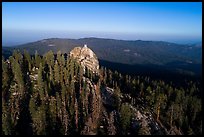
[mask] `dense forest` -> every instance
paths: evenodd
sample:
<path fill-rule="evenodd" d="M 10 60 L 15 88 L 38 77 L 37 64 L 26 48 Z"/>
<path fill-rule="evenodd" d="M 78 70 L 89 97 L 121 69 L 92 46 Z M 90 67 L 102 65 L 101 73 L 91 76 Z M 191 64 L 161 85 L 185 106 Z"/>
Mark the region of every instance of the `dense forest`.
<path fill-rule="evenodd" d="M 133 105 L 142 106 L 146 109 L 153 112 L 157 121 L 162 123 L 169 131 L 172 127 L 176 127 L 183 134 L 202 134 L 202 118 L 201 114 L 202 110 L 202 99 L 201 90 L 202 90 L 200 81 L 192 81 L 184 80 L 186 84 L 181 86 L 181 84 L 170 82 L 165 82 L 162 80 L 154 80 L 149 77 L 143 76 L 138 76 L 122 75 L 116 71 L 107 70 L 108 69 L 101 68 L 104 78 L 101 83 L 105 83 L 108 86 L 118 90 L 123 94 L 127 94 L 131 97 L 125 99 L 124 102 L 128 102 Z"/>
<path fill-rule="evenodd" d="M 106 68 L 102 66 L 100 68 L 100 75 L 96 75 L 88 69 L 84 71 L 74 58 L 68 57 L 64 54 L 58 51 L 56 55 L 51 51 L 41 56 L 36 52 L 32 57 L 25 49 L 23 55 L 18 51 L 14 51 L 12 56 L 7 59 L 2 58 L 2 135 L 17 135 L 21 134 L 32 135 L 65 135 L 86 134 L 89 128 L 93 128 L 96 134 L 109 134 L 111 127 L 115 127 L 115 134 L 136 134 L 140 135 L 149 134 L 147 127 L 139 126 L 133 129 L 132 122 L 133 112 L 127 103 L 135 106 L 144 107 L 148 111 L 152 112 L 156 121 L 165 127 L 165 129 L 170 130 L 174 127 L 183 134 L 194 134 L 198 135 L 202 134 L 202 99 L 201 95 L 202 89 L 201 81 L 196 81 L 184 80 L 186 85 L 179 85 L 173 82 L 167 82 L 162 80 L 156 80 L 146 76 L 128 75 L 112 70 Z M 118 113 L 117 120 L 109 127 L 104 124 L 104 128 L 99 128 L 103 122 L 100 118 L 102 111 L 105 107 L 102 103 L 100 96 L 104 87 L 108 87 L 114 90 L 112 106 L 108 110 L 115 109 Z M 91 117 L 92 122 L 89 121 Z M 112 114 L 110 113 L 110 119 Z"/>

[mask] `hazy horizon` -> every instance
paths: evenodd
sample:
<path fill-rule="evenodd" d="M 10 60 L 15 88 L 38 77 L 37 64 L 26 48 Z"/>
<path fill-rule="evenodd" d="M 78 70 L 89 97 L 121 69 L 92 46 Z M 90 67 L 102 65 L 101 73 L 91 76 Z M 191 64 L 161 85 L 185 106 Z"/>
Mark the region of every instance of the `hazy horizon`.
<path fill-rule="evenodd" d="M 176 40 L 170 40 L 154 39 L 139 39 L 141 38 L 135 39 L 128 39 L 130 38 L 125 39 L 125 37 L 120 38 L 118 37 L 111 37 L 97 36 L 89 35 L 91 36 L 71 37 L 65 37 L 53 36 L 49 37 L 35 38 L 37 39 L 33 38 L 28 38 L 27 40 L 23 39 L 16 39 L 18 40 L 13 39 L 13 41 L 10 41 L 2 42 L 2 46 L 5 47 L 9 47 L 16 46 L 29 43 L 39 41 L 45 39 L 59 38 L 60 39 L 73 39 L 90 38 L 94 38 L 111 39 L 132 41 L 136 40 L 151 41 L 163 41 L 173 43 L 186 45 L 187 44 L 191 44 L 202 43 L 202 40 L 180 40 L 182 39 Z"/>

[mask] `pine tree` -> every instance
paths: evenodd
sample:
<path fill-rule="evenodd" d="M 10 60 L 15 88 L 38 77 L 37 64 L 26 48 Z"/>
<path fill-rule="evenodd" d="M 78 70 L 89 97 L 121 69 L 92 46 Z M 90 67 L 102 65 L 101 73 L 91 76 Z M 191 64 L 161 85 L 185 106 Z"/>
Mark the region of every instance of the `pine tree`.
<path fill-rule="evenodd" d="M 22 64 L 22 61 L 23 57 L 19 50 L 14 50 L 13 52 L 13 56 L 16 61 L 20 64 Z"/>
<path fill-rule="evenodd" d="M 173 125 L 174 115 L 174 104 L 171 104 L 167 112 L 168 122 L 171 128 L 173 126 L 172 123 Z"/>
<path fill-rule="evenodd" d="M 38 113 L 39 117 L 38 115 L 39 119 L 37 120 L 38 122 L 37 131 L 37 135 L 46 135 L 47 134 L 46 129 L 47 125 L 46 116 L 46 105 L 44 101 L 43 100 L 41 105 L 38 109 Z"/>
<path fill-rule="evenodd" d="M 113 99 L 114 102 L 113 105 L 114 106 L 118 109 L 120 105 L 120 88 L 118 87 L 117 86 L 115 90 L 114 88 Z"/>
<path fill-rule="evenodd" d="M 48 65 L 52 67 L 54 66 L 54 53 L 52 51 L 48 51 L 45 55 L 45 58 Z"/>
<path fill-rule="evenodd" d="M 2 131 L 3 133 L 1 134 L 6 135 L 10 135 L 14 134 L 14 125 L 13 125 L 11 117 L 10 112 L 8 105 L 5 101 L 6 100 L 2 99 Z"/>
<path fill-rule="evenodd" d="M 49 110 L 48 111 L 49 119 L 48 123 L 49 122 L 48 126 L 50 126 L 49 131 L 50 134 L 52 135 L 56 133 L 57 131 L 57 107 L 56 98 L 55 98 L 51 96 L 49 103 Z"/>
<path fill-rule="evenodd" d="M 122 134 L 127 134 L 128 129 L 129 129 L 132 116 L 132 114 L 131 110 L 129 106 L 125 104 L 122 104 L 121 108 L 120 109 L 120 124 L 122 128 Z"/>
<path fill-rule="evenodd" d="M 160 112 L 162 108 L 163 107 L 164 107 L 166 99 L 167 99 L 165 94 L 161 93 L 159 93 L 157 97 L 156 108 L 157 121 L 158 121 L 160 116 Z"/>
<path fill-rule="evenodd" d="M 38 76 L 37 80 L 39 91 L 40 96 L 41 100 L 43 100 L 45 95 L 44 94 L 44 89 L 43 76 L 43 70 L 42 63 L 40 63 L 38 71 Z"/>
<path fill-rule="evenodd" d="M 60 77 L 59 70 L 59 66 L 57 61 L 55 61 L 54 70 L 54 74 L 55 82 L 58 83 L 60 82 Z"/>
<path fill-rule="evenodd" d="M 24 92 L 24 85 L 23 76 L 20 65 L 18 62 L 12 61 L 11 66 L 12 64 L 12 71 L 14 75 L 14 78 L 18 85 L 19 89 L 19 92 L 22 96 Z"/>
<path fill-rule="evenodd" d="M 32 65 L 31 58 L 29 54 L 25 49 L 24 51 L 24 55 L 26 62 L 27 60 L 28 66 L 28 71 L 30 72 L 32 69 Z"/>
<path fill-rule="evenodd" d="M 37 50 L 36 49 L 35 56 L 35 65 L 38 69 L 39 68 L 41 60 L 41 58 L 38 54 Z"/>

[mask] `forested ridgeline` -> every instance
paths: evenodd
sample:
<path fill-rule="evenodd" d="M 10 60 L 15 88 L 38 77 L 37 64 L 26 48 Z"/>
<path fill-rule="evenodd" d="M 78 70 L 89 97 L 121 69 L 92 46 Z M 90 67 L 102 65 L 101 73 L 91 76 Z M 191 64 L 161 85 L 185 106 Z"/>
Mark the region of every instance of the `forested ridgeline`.
<path fill-rule="evenodd" d="M 2 135 L 9 135 L 25 134 L 30 135 L 62 135 L 85 134 L 90 130 L 96 129 L 100 122 L 98 119 L 101 113 L 101 105 L 100 92 L 103 87 L 109 87 L 114 89 L 114 98 L 113 107 L 121 113 L 118 117 L 120 123 L 112 123 L 117 129 L 115 134 L 125 134 L 129 133 L 136 134 L 144 134 L 144 127 L 140 127 L 139 131 L 133 131 L 131 123 L 133 113 L 125 103 L 138 106 L 143 107 L 149 111 L 153 112 L 155 119 L 160 122 L 169 130 L 176 128 L 183 134 L 202 134 L 202 118 L 201 110 L 202 106 L 201 99 L 201 83 L 196 81 L 186 81 L 186 86 L 175 86 L 174 82 L 168 83 L 161 80 L 156 80 L 143 76 L 132 76 L 119 73 L 119 72 L 101 67 L 100 72 L 100 77 L 93 73 L 87 69 L 84 71 L 74 58 L 66 57 L 59 51 L 55 56 L 52 50 L 40 57 L 37 53 L 31 57 L 26 50 L 23 54 L 15 50 L 8 60 L 2 59 Z M 100 130 L 95 133 L 108 133 Z M 125 98 L 119 100 L 121 93 Z"/>

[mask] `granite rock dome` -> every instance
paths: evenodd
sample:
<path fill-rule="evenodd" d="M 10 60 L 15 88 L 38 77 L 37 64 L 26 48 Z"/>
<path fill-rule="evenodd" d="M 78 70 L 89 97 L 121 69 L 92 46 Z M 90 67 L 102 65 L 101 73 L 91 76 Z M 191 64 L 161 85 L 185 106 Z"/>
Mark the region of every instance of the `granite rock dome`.
<path fill-rule="evenodd" d="M 85 73 L 85 68 L 87 67 L 89 69 L 94 73 L 98 74 L 99 72 L 99 63 L 98 59 L 96 55 L 91 49 L 86 46 L 88 45 L 84 45 L 84 47 L 76 47 L 72 50 L 71 50 L 69 55 L 74 58 L 77 59 L 77 60 L 81 65 L 83 68 Z"/>

